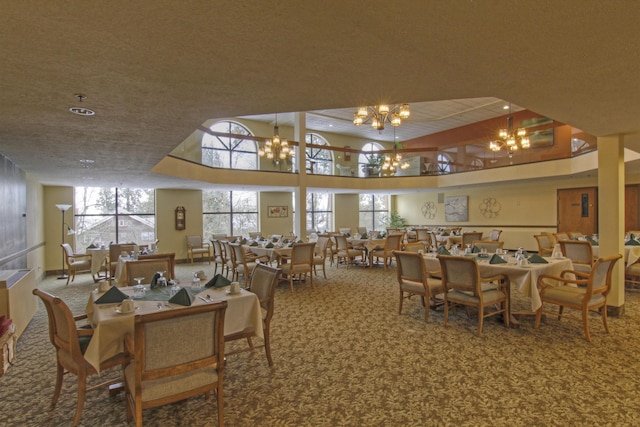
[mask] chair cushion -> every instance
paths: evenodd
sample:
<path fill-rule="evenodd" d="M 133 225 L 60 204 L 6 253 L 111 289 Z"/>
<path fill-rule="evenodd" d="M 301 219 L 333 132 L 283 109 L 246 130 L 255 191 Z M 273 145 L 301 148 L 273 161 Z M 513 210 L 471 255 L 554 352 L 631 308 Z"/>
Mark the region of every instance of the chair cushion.
<path fill-rule="evenodd" d="M 279 267 L 282 269 L 283 273 L 291 273 L 296 274 L 305 272 L 309 272 L 312 268 L 310 264 L 297 264 L 292 266 L 291 264 L 284 264 Z"/>
<path fill-rule="evenodd" d="M 542 297 L 543 301 L 555 303 L 562 305 L 568 304 L 581 306 L 585 295 L 585 288 L 581 288 L 570 286 L 558 286 L 551 288 L 547 288 Z M 597 294 L 592 296 L 589 302 L 589 306 L 598 305 L 605 301 L 605 297 L 601 294 Z"/>
<path fill-rule="evenodd" d="M 452 302 L 477 304 L 479 300 L 479 297 L 466 292 L 455 290 L 451 290 L 447 295 L 447 299 Z M 505 294 L 499 290 L 490 290 L 482 292 L 484 304 L 491 304 L 499 301 L 505 298 Z"/>
<path fill-rule="evenodd" d="M 86 259 L 82 260 L 74 260 L 70 259 L 69 262 L 69 266 L 75 268 L 73 269 L 78 269 L 85 268 L 89 269 L 91 265 L 89 260 Z"/>
<path fill-rule="evenodd" d="M 217 381 L 218 377 L 216 369 L 211 367 L 206 367 L 198 370 L 190 371 L 180 375 L 161 378 L 155 380 L 143 381 L 142 388 L 142 401 L 144 402 L 159 399 L 168 396 L 172 396 L 208 385 L 212 385 Z M 131 363 L 125 369 L 124 376 L 129 390 L 135 390 L 135 364 Z"/>

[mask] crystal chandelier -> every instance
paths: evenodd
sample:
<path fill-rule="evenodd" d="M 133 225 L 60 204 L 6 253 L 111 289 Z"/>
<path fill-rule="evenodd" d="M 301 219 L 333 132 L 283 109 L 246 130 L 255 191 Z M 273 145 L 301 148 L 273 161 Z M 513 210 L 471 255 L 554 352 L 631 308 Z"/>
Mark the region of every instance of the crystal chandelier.
<path fill-rule="evenodd" d="M 271 159 L 275 165 L 279 165 L 281 160 L 285 160 L 292 155 L 289 145 L 288 140 L 279 137 L 279 128 L 277 122 L 277 112 L 275 118 L 274 135 L 272 139 L 268 139 L 264 142 L 264 146 L 259 147 L 258 154 L 261 157 L 267 157 L 267 159 Z"/>
<path fill-rule="evenodd" d="M 519 128 L 514 131 L 513 118 L 511 111 L 511 104 L 509 104 L 509 115 L 507 119 L 507 129 L 500 129 L 498 139 L 490 142 L 489 147 L 492 151 L 497 152 L 503 149 L 503 148 L 507 150 L 510 158 L 517 149 L 526 149 L 530 148 L 530 143 L 529 139 L 526 135 L 526 130 L 523 128 Z"/>
<path fill-rule="evenodd" d="M 408 104 L 382 104 L 375 106 L 369 106 L 359 107 L 355 113 L 353 122 L 357 127 L 370 122 L 373 128 L 380 131 L 384 129 L 385 121 L 396 127 L 402 123 L 402 119 L 407 119 L 410 115 L 410 109 Z"/>
<path fill-rule="evenodd" d="M 398 143 L 394 143 L 392 155 L 385 154 L 383 164 L 382 162 L 381 168 L 382 176 L 394 176 L 398 168 L 398 167 L 403 170 L 408 169 L 410 166 L 409 162 L 405 161 L 402 161 L 402 155 L 397 151 Z M 395 142 L 395 127 L 394 129 L 394 140 Z"/>

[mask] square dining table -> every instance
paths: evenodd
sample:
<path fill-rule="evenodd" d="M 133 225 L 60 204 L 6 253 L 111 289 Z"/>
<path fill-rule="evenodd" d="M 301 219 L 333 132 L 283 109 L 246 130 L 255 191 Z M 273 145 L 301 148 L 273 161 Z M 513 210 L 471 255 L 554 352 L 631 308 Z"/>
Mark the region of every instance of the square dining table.
<path fill-rule="evenodd" d="M 531 311 L 535 312 L 542 304 L 537 286 L 537 280 L 540 275 L 546 274 L 555 276 L 559 276 L 563 270 L 573 270 L 573 265 L 570 259 L 566 258 L 555 258 L 545 257 L 546 264 L 529 263 L 523 266 L 518 265 L 514 257 L 509 257 L 508 263 L 504 264 L 489 264 L 489 258 L 483 259 L 478 259 L 478 268 L 481 276 L 488 277 L 503 274 L 509 278 L 511 286 L 515 286 L 517 290 L 529 299 L 531 304 Z M 424 257 L 427 266 L 427 270 L 432 271 L 440 270 L 440 265 L 435 253 L 427 253 Z"/>
<path fill-rule="evenodd" d="M 149 292 L 147 284 L 147 293 L 152 298 L 143 300 L 134 300 L 136 308 L 134 312 L 120 314 L 117 310 L 118 304 L 93 304 L 102 294 L 98 290 L 92 291 L 85 311 L 94 329 L 93 335 L 84 356 L 87 361 L 98 370 L 101 362 L 110 358 L 125 350 L 123 341 L 126 334 L 133 334 L 134 328 L 134 316 L 140 314 L 146 314 L 162 310 L 180 310 L 187 307 L 181 305 L 168 303 L 168 292 L 166 298 L 153 294 L 154 290 Z M 264 338 L 261 307 L 257 295 L 243 289 L 238 294 L 229 294 L 228 287 L 224 288 L 202 288 L 193 298 L 192 305 L 198 305 L 226 301 L 228 304 L 225 316 L 224 332 L 225 336 L 243 331 L 252 327 L 258 337 Z M 119 288 L 124 294 L 133 296 L 133 287 Z M 167 337 L 167 339 L 176 339 L 176 337 Z"/>

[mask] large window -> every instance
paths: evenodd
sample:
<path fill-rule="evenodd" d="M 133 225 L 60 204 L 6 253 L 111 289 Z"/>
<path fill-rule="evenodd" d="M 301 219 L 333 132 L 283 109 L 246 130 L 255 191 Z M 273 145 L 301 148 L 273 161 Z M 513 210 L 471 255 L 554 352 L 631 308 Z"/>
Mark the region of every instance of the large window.
<path fill-rule="evenodd" d="M 306 168 L 308 172 L 313 174 L 332 175 L 333 173 L 333 164 L 331 150 L 307 147 L 306 150 Z M 328 142 L 322 137 L 312 133 L 306 135 L 305 140 L 307 144 L 322 145 L 329 146 Z"/>
<path fill-rule="evenodd" d="M 360 177 L 379 176 L 382 155 L 374 153 L 372 154 L 364 154 L 360 153 L 358 159 L 358 176 Z M 376 152 L 381 150 L 384 148 L 379 144 L 371 142 L 364 145 L 362 149 L 363 152 Z"/>
<path fill-rule="evenodd" d="M 225 137 L 212 135 L 204 132 L 202 140 L 202 164 L 214 167 L 253 170 L 258 169 L 258 160 L 256 144 L 255 140 Z M 251 136 L 251 132 L 245 127 L 238 123 L 230 121 L 222 121 L 214 124 L 209 128 L 215 132 Z"/>
<path fill-rule="evenodd" d="M 306 201 L 306 223 L 307 229 L 311 230 L 312 229 L 319 232 L 325 232 L 333 229 L 333 197 L 331 193 L 308 193 Z"/>
<path fill-rule="evenodd" d="M 154 242 L 156 238 L 155 229 L 155 193 L 153 189 L 107 188 L 89 187 L 75 187 L 75 240 L 77 249 L 91 245 L 132 242 L 139 244 L 149 244 Z"/>
<path fill-rule="evenodd" d="M 373 195 L 361 194 L 359 197 L 359 226 L 368 228 L 366 230 L 377 230 L 382 231 L 386 228 L 389 216 L 389 195 Z"/>
<path fill-rule="evenodd" d="M 225 191 L 203 190 L 203 231 L 205 240 L 210 239 L 212 234 L 224 234 L 232 236 L 242 235 L 246 235 L 251 231 L 259 231 L 258 196 L 257 192 L 237 191 Z"/>

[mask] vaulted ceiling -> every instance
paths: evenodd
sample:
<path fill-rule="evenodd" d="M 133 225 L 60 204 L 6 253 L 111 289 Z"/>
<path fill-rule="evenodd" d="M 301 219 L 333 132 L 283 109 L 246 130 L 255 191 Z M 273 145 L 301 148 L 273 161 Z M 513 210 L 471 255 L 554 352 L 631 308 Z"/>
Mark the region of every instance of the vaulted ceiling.
<path fill-rule="evenodd" d="M 640 152 L 640 9 L 633 0 L 611 2 L 575 0 L 533 2 L 457 0 L 443 2 L 379 1 L 358 2 L 338 0 L 315 2 L 265 0 L 260 2 L 155 0 L 94 2 L 19 1 L 3 2 L 0 27 L 0 152 L 47 185 L 111 185 L 173 187 L 196 184 L 148 171 L 207 119 L 311 110 L 322 117 L 335 109 L 352 109 L 359 104 L 374 104 L 380 101 L 417 103 L 476 98 L 498 98 L 598 136 L 623 134 L 626 146 Z M 81 117 L 68 112 L 75 105 L 95 110 L 95 116 Z M 87 96 L 81 104 L 75 96 L 78 92 Z"/>

